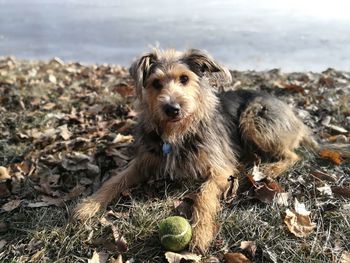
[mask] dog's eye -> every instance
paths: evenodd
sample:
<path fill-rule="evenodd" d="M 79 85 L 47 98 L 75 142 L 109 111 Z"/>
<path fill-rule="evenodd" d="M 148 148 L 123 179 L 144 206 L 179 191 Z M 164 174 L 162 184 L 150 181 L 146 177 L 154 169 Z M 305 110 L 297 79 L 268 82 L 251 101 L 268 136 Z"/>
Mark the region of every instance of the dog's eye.
<path fill-rule="evenodd" d="M 180 79 L 181 84 L 186 85 L 184 84 L 188 84 L 187 83 L 189 79 L 190 78 L 186 75 L 182 75 L 181 74 Z"/>
<path fill-rule="evenodd" d="M 156 79 L 152 81 L 152 85 L 155 89 L 159 90 L 162 89 L 163 85 L 161 83 L 159 79 Z"/>

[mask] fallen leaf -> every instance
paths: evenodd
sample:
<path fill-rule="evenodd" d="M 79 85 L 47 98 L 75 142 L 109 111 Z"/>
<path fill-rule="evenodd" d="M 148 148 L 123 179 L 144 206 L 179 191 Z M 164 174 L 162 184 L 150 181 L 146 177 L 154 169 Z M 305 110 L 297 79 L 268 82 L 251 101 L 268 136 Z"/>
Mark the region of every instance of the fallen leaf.
<path fill-rule="evenodd" d="M 289 204 L 288 200 L 290 195 L 290 194 L 286 192 L 281 192 L 283 193 L 277 193 L 275 197 L 277 204 L 281 206 L 288 206 Z"/>
<path fill-rule="evenodd" d="M 50 74 L 48 77 L 48 79 L 51 83 L 56 84 L 57 80 L 55 76 Z"/>
<path fill-rule="evenodd" d="M 118 251 L 122 253 L 127 251 L 128 249 L 128 247 L 127 242 L 124 237 L 114 225 L 111 225 L 111 227 L 116 246 Z"/>
<path fill-rule="evenodd" d="M 277 194 L 274 190 L 269 188 L 266 184 L 264 184 L 258 187 L 258 188 L 254 190 L 254 197 L 261 201 L 261 202 L 266 203 L 272 203 L 274 199 L 276 194 Z"/>
<path fill-rule="evenodd" d="M 59 207 L 62 206 L 65 200 L 62 198 L 55 198 L 48 196 L 45 195 L 41 197 L 41 200 L 44 202 L 48 203 L 50 205 L 54 205 Z"/>
<path fill-rule="evenodd" d="M 256 246 L 256 242 L 254 241 L 242 241 L 240 245 L 240 249 L 241 249 L 248 252 L 250 257 L 253 259 L 255 256 L 257 247 Z"/>
<path fill-rule="evenodd" d="M 264 251 L 263 249 L 264 256 L 270 260 L 270 261 L 274 263 L 278 263 L 278 258 L 277 254 L 269 249 L 270 248 L 265 247 Z"/>
<path fill-rule="evenodd" d="M 4 181 L 12 178 L 10 177 L 12 176 L 10 176 L 7 168 L 2 166 L 0 166 L 0 181 Z"/>
<path fill-rule="evenodd" d="M 268 203 L 272 203 L 276 196 L 278 192 L 279 193 L 283 192 L 283 190 L 281 186 L 276 182 L 270 179 L 271 180 L 265 180 L 265 182 L 257 183 L 256 189 L 254 191 L 254 197 L 261 201 L 261 202 Z"/>
<path fill-rule="evenodd" d="M 18 199 L 14 200 L 12 200 L 6 203 L 1 207 L 5 212 L 9 212 L 19 207 L 22 201 Z"/>
<path fill-rule="evenodd" d="M 251 174 L 253 176 L 253 180 L 256 182 L 260 181 L 266 178 L 268 176 L 264 174 L 260 171 L 259 166 L 254 164 Z"/>
<path fill-rule="evenodd" d="M 291 233 L 298 237 L 306 237 L 310 235 L 313 231 L 316 226 L 316 224 L 312 222 L 309 216 L 311 212 L 306 210 L 305 205 L 306 204 L 301 203 L 300 204 L 296 198 L 295 201 L 294 209 L 287 209 L 286 212 L 286 216 L 284 220 L 284 221 Z"/>
<path fill-rule="evenodd" d="M 65 195 L 63 199 L 66 201 L 68 201 L 75 198 L 79 196 L 85 191 L 86 187 L 82 185 L 79 184 L 77 185 L 72 189 L 71 189 L 69 193 Z"/>
<path fill-rule="evenodd" d="M 337 133 L 342 133 L 344 134 L 348 132 L 349 131 L 344 128 L 336 125 L 330 124 L 325 127 L 332 129 L 334 131 L 339 132 Z"/>
<path fill-rule="evenodd" d="M 179 263 L 183 261 L 187 262 L 191 262 L 196 263 L 201 261 L 201 257 L 202 256 L 187 252 L 180 253 L 170 252 L 166 252 L 165 255 L 166 260 L 167 258 L 168 263 Z"/>
<path fill-rule="evenodd" d="M 246 256 L 241 253 L 227 253 L 224 255 L 225 261 L 227 263 L 249 263 L 251 262 Z"/>
<path fill-rule="evenodd" d="M 118 133 L 112 143 L 115 144 L 132 142 L 134 138 L 133 137 L 132 135 L 123 135 L 119 133 L 119 135 Z"/>
<path fill-rule="evenodd" d="M 305 91 L 303 87 L 295 84 L 286 84 L 284 87 L 286 90 L 291 92 L 305 94 Z"/>
<path fill-rule="evenodd" d="M 126 98 L 127 97 L 131 97 L 135 95 L 135 91 L 134 88 L 124 83 L 121 83 L 117 85 L 114 89 L 115 92 L 119 93 L 122 97 Z"/>
<path fill-rule="evenodd" d="M 347 251 L 343 251 L 340 258 L 339 263 L 350 263 L 350 252 Z"/>
<path fill-rule="evenodd" d="M 52 204 L 47 202 L 41 201 L 37 201 L 39 202 L 31 202 L 26 205 L 26 207 L 32 208 L 36 208 L 45 207 L 52 205 Z"/>
<path fill-rule="evenodd" d="M 333 193 L 331 187 L 327 184 L 323 184 L 325 185 L 321 187 L 317 187 L 317 189 L 321 194 L 325 196 L 332 197 L 333 195 Z"/>
<path fill-rule="evenodd" d="M 211 257 L 206 258 L 201 261 L 201 263 L 220 263 L 220 262 L 219 258 L 213 256 L 209 256 Z"/>
<path fill-rule="evenodd" d="M 57 104 L 53 103 L 50 102 L 42 106 L 42 109 L 46 110 L 50 110 L 56 107 L 56 105 Z"/>
<path fill-rule="evenodd" d="M 81 153 L 75 152 L 75 153 L 67 155 L 66 155 L 61 164 L 63 168 L 69 171 L 76 171 L 87 170 L 89 173 L 94 175 L 99 174 L 100 170 L 100 168 L 96 165 L 92 163 L 92 158 L 89 156 Z"/>
<path fill-rule="evenodd" d="M 71 132 L 68 129 L 67 124 L 60 126 L 57 128 L 59 131 L 59 135 L 63 138 L 61 139 L 67 140 L 72 136 Z"/>
<path fill-rule="evenodd" d="M 189 195 L 185 197 L 184 196 L 183 200 L 175 200 L 174 203 L 174 207 L 177 214 L 186 218 L 189 219 L 191 218 L 193 209 L 194 199 L 192 196 Z"/>
<path fill-rule="evenodd" d="M 334 135 L 327 138 L 328 142 L 335 143 L 342 143 L 342 144 L 350 142 L 349 141 L 349 140 L 347 136 L 343 134 L 339 135 Z"/>
<path fill-rule="evenodd" d="M 343 162 L 342 161 L 341 154 L 339 152 L 330 150 L 324 149 L 319 154 L 321 158 L 327 159 L 333 162 L 334 164 L 339 165 Z"/>
<path fill-rule="evenodd" d="M 94 251 L 93 255 L 91 259 L 88 259 L 88 263 L 104 263 L 106 262 L 108 258 L 108 254 L 104 252 L 100 252 Z"/>
<path fill-rule="evenodd" d="M 312 176 L 322 181 L 324 180 L 327 181 L 335 182 L 337 180 L 336 176 L 327 174 L 323 172 L 315 170 L 311 172 L 311 176 Z"/>
<path fill-rule="evenodd" d="M 331 187 L 331 189 L 334 194 L 334 195 L 339 196 L 346 198 L 350 198 L 350 187 L 344 187 L 335 186 Z"/>

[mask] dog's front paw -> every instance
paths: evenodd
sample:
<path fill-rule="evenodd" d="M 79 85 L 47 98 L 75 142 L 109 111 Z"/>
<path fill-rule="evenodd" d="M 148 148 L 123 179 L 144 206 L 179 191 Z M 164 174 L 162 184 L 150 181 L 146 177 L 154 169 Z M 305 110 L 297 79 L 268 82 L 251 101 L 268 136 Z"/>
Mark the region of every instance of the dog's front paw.
<path fill-rule="evenodd" d="M 214 232 L 212 227 L 210 226 L 204 226 L 198 225 L 193 228 L 193 233 L 190 245 L 190 250 L 196 253 L 204 254 L 207 252 L 214 237 Z"/>
<path fill-rule="evenodd" d="M 81 203 L 77 205 L 73 211 L 73 218 L 77 220 L 85 221 L 89 219 L 94 216 L 97 212 L 99 212 L 102 208 L 101 204 L 92 200 L 88 198 L 89 199 L 86 199 Z"/>

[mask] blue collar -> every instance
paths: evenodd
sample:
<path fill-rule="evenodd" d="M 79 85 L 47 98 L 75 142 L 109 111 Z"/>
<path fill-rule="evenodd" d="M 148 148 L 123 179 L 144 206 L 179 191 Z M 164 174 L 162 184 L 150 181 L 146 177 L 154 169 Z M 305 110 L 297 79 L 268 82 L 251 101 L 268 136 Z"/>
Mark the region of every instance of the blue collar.
<path fill-rule="evenodd" d="M 162 150 L 164 155 L 167 155 L 171 153 L 172 151 L 172 145 L 168 143 L 164 142 L 162 146 Z"/>

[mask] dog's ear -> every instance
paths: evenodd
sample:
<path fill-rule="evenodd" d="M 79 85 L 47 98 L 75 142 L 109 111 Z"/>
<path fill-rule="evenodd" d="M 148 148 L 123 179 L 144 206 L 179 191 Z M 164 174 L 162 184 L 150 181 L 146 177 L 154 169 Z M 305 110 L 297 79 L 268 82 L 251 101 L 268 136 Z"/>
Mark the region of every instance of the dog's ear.
<path fill-rule="evenodd" d="M 222 84 L 227 84 L 232 82 L 232 78 L 231 74 L 227 68 L 220 65 L 206 52 L 195 49 L 191 49 L 184 53 L 182 60 L 185 64 L 187 64 L 192 71 L 200 77 L 207 76 L 210 80 L 214 79 Z"/>
<path fill-rule="evenodd" d="M 151 66 L 156 62 L 157 58 L 155 53 L 148 53 L 142 56 L 134 62 L 132 64 L 129 70 L 129 72 L 131 76 L 134 80 L 136 85 L 136 94 L 137 96 L 141 101 L 142 97 L 142 90 L 149 75 L 150 74 Z"/>

